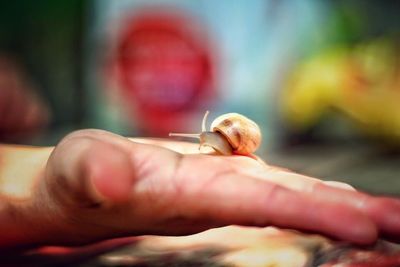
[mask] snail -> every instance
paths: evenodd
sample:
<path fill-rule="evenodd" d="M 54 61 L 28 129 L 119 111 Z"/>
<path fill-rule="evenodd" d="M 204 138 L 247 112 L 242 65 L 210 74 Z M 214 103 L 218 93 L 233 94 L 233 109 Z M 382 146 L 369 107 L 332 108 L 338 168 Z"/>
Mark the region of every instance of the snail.
<path fill-rule="evenodd" d="M 243 155 L 249 155 L 256 151 L 261 142 L 261 132 L 259 127 L 255 122 L 240 114 L 236 113 L 230 113 L 224 114 L 218 117 L 212 122 L 210 131 L 206 131 L 206 121 L 209 113 L 207 110 L 202 121 L 202 132 L 198 134 L 174 133 L 170 133 L 169 136 L 175 136 L 193 138 L 198 138 L 200 141 L 200 148 L 204 146 L 209 146 L 221 154 L 226 155 L 238 154 Z"/>

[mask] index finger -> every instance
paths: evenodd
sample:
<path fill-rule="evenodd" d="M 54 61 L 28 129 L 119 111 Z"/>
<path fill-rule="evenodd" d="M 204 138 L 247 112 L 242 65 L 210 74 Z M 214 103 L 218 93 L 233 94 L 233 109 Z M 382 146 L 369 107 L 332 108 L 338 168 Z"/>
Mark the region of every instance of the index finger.
<path fill-rule="evenodd" d="M 181 194 L 175 208 L 182 216 L 192 219 L 205 218 L 226 224 L 233 224 L 263 226 L 272 225 L 280 227 L 311 231 L 321 233 L 341 239 L 363 244 L 370 243 L 376 240 L 377 230 L 374 223 L 364 213 L 345 203 L 324 201 L 320 198 L 316 198 L 309 194 L 288 189 L 275 183 L 247 176 L 223 167 L 223 161 L 218 159 L 214 161 L 206 157 L 187 156 L 182 159 L 177 177 Z M 201 167 L 207 164 L 207 168 Z"/>

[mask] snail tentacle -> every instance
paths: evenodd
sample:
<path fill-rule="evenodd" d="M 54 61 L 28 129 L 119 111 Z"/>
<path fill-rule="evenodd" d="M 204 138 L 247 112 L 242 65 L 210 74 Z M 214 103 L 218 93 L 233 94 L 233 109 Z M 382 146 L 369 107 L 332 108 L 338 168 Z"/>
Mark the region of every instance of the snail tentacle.
<path fill-rule="evenodd" d="M 207 131 L 206 126 L 206 122 L 209 112 L 208 110 L 207 110 L 204 115 L 202 121 L 202 127 L 201 132 L 205 132 Z"/>

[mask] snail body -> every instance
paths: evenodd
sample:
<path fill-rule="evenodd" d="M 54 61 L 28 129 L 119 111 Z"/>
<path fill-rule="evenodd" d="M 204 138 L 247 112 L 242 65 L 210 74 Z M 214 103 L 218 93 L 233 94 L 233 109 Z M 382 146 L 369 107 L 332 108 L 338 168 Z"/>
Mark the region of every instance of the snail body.
<path fill-rule="evenodd" d="M 262 138 L 260 129 L 256 123 L 243 115 L 236 113 L 230 113 L 224 114 L 218 117 L 212 122 L 210 131 L 207 131 L 205 126 L 207 117 L 209 112 L 207 111 L 203 117 L 202 126 L 202 132 L 199 134 L 192 134 L 170 133 L 170 136 L 177 136 L 193 138 L 200 138 L 200 147 L 205 146 L 209 146 L 218 152 L 224 155 L 230 155 L 234 154 L 249 155 L 255 152 L 259 146 Z"/>

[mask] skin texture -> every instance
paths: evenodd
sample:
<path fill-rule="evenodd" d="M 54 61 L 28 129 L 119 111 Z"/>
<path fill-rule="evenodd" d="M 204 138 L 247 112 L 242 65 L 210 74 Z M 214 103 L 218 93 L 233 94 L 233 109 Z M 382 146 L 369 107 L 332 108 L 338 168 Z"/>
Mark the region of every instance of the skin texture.
<path fill-rule="evenodd" d="M 36 148 L 4 146 L 0 148 L 2 167 L 1 188 L 7 185 L 8 191 L 3 189 L 0 210 L 0 247 L 5 248 L 44 245 L 80 245 L 116 237 L 148 234 L 167 235 L 184 235 L 199 232 L 209 228 L 234 224 L 238 225 L 265 226 L 271 225 L 320 233 L 336 238 L 360 244 L 370 244 L 380 237 L 388 237 L 393 240 L 400 240 L 400 200 L 383 197 L 374 197 L 354 190 L 344 184 L 328 184 L 315 179 L 270 166 L 255 157 L 235 156 L 218 156 L 210 154 L 199 154 L 197 144 L 145 139 L 128 139 L 108 132 L 97 130 L 82 130 L 68 135 L 54 148 Z M 6 160 L 11 153 L 20 153 L 18 159 L 24 158 L 26 169 L 24 182 L 16 185 L 14 193 L 9 188 L 22 177 L 11 177 L 14 170 L 22 168 L 18 161 Z"/>

